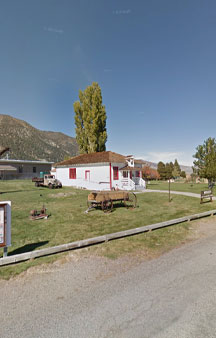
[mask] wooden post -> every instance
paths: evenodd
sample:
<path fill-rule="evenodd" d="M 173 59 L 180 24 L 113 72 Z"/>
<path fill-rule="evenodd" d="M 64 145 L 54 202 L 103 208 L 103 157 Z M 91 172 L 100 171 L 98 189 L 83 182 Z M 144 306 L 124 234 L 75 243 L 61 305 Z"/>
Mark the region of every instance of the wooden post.
<path fill-rule="evenodd" d="M 3 257 L 7 257 L 7 246 L 6 246 L 4 247 L 3 248 Z"/>
<path fill-rule="evenodd" d="M 170 177 L 169 180 L 169 202 L 171 202 L 170 191 Z"/>

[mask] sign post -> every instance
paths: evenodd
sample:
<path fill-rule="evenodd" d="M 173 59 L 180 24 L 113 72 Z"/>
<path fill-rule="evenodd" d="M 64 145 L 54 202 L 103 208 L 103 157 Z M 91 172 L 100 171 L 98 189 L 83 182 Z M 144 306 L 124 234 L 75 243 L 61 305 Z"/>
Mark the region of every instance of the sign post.
<path fill-rule="evenodd" d="M 7 249 L 11 244 L 11 201 L 3 201 L 1 202 L 0 203 L 0 249 L 2 246 L 3 250 L 3 255 L 4 257 L 7 256 Z"/>

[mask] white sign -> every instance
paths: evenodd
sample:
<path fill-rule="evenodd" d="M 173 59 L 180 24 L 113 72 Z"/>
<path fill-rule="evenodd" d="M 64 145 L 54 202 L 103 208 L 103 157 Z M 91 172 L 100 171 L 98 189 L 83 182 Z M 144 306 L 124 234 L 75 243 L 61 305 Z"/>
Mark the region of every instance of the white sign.
<path fill-rule="evenodd" d="M 5 211 L 4 209 L 6 209 L 2 206 L 0 206 L 0 245 L 4 245 L 5 241 L 5 223 L 4 219 Z"/>
<path fill-rule="evenodd" d="M 11 201 L 4 201 L 0 202 L 0 247 L 10 246 L 11 244 Z"/>

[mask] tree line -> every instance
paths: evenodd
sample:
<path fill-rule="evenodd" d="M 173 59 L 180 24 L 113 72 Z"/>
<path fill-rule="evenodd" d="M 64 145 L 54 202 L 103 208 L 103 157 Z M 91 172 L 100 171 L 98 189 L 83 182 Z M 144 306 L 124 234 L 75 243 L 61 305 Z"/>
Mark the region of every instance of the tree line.
<path fill-rule="evenodd" d="M 186 174 L 185 171 L 182 171 L 178 162 L 176 158 L 173 164 L 173 162 L 166 163 L 166 164 L 161 161 L 159 162 L 157 166 L 157 170 L 160 176 L 160 179 L 164 180 L 173 179 L 180 178 L 178 177 L 186 178 Z"/>

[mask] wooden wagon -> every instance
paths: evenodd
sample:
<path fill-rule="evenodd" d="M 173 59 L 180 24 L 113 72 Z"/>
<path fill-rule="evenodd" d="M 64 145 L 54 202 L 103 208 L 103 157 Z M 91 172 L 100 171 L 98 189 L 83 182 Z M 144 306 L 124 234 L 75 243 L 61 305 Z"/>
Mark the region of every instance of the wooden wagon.
<path fill-rule="evenodd" d="M 124 203 L 124 207 L 129 207 L 136 208 L 137 198 L 135 194 L 131 192 L 121 191 L 93 191 L 88 195 L 88 199 L 87 204 L 89 209 L 97 207 L 101 207 L 102 210 L 106 212 L 111 211 L 113 208 L 113 202 L 119 202 Z"/>

